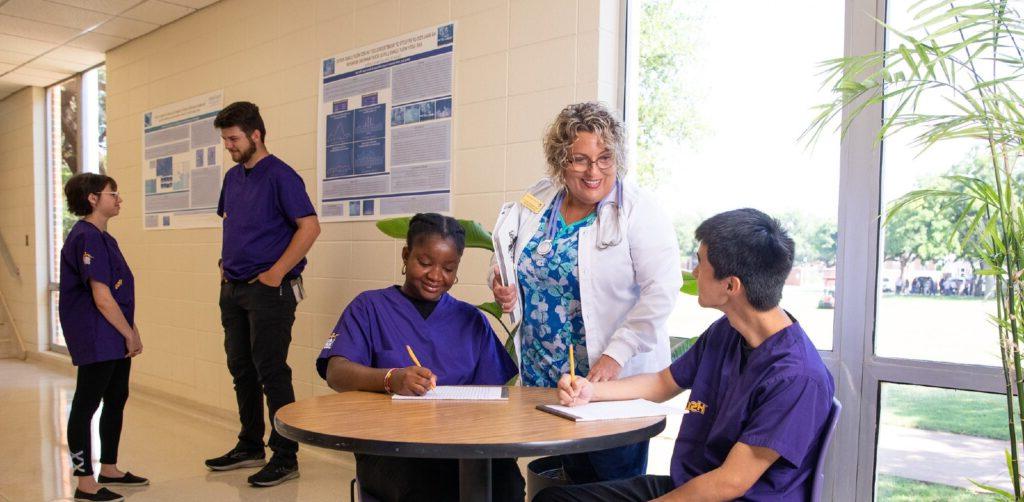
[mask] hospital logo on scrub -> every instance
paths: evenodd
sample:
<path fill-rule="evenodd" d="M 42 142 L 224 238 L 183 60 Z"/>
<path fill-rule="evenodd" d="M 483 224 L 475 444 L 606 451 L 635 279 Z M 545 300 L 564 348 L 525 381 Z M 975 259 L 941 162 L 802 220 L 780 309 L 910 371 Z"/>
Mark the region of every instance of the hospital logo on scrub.
<path fill-rule="evenodd" d="M 687 403 L 686 408 L 686 412 L 694 412 L 699 413 L 703 415 L 706 413 L 708 406 L 707 404 L 700 401 L 692 401 L 692 400 Z"/>
<path fill-rule="evenodd" d="M 337 333 L 332 333 L 328 339 L 327 340 L 324 346 L 324 349 L 331 349 L 335 340 L 338 336 Z"/>
<path fill-rule="evenodd" d="M 83 263 L 86 265 L 91 265 L 91 262 L 93 257 L 88 252 L 84 252 L 83 255 Z"/>

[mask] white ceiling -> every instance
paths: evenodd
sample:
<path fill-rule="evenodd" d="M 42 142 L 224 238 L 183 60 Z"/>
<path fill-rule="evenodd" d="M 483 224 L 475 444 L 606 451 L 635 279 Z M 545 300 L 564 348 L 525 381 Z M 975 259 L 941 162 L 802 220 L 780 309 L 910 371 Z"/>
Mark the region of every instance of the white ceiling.
<path fill-rule="evenodd" d="M 105 52 L 217 1 L 213 0 L 0 0 L 0 101 L 25 86 L 49 86 L 104 61 Z"/>

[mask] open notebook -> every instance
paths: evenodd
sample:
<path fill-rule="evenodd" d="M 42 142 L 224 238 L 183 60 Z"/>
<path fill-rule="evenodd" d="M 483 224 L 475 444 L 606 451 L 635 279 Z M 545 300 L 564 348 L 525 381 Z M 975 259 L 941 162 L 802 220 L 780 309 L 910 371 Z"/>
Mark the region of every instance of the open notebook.
<path fill-rule="evenodd" d="M 671 415 L 682 415 L 684 411 L 642 399 L 598 402 L 572 407 L 557 405 L 538 405 L 537 409 L 565 418 L 576 421 L 590 421 L 655 417 Z"/>
<path fill-rule="evenodd" d="M 501 386 L 438 386 L 421 396 L 412 396 L 392 395 L 392 400 L 466 400 L 479 401 L 508 400 L 508 388 Z"/>

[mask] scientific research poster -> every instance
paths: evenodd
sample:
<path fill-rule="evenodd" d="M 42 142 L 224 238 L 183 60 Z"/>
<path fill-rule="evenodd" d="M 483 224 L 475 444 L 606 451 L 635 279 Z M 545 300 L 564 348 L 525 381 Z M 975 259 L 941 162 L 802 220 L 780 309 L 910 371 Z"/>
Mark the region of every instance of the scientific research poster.
<path fill-rule="evenodd" d="M 213 124 L 215 116 L 223 107 L 223 91 L 218 91 L 154 109 L 144 114 L 142 174 L 144 199 L 144 214 L 143 223 L 145 229 L 163 229 L 213 227 L 220 226 L 221 221 L 216 212 L 223 175 L 223 151 L 220 145 L 220 136 Z"/>
<path fill-rule="evenodd" d="M 320 78 L 318 121 L 318 175 L 321 219 L 327 221 L 372 220 L 420 212 L 446 212 L 450 210 L 453 105 L 454 23 L 411 33 L 323 60 Z"/>

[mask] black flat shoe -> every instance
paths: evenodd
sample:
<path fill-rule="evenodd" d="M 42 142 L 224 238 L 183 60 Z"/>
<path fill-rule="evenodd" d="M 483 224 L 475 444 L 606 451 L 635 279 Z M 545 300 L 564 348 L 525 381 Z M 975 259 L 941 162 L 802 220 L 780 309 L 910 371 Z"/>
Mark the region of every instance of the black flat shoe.
<path fill-rule="evenodd" d="M 121 495 L 111 491 L 106 488 L 101 488 L 94 494 L 90 494 L 76 488 L 74 496 L 74 501 L 91 502 L 118 502 L 123 501 L 126 499 Z"/>
<path fill-rule="evenodd" d="M 149 484 L 149 480 L 145 478 L 134 475 L 127 471 L 123 477 L 107 477 L 101 474 L 98 477 L 97 481 L 101 484 L 116 486 L 143 486 Z"/>

